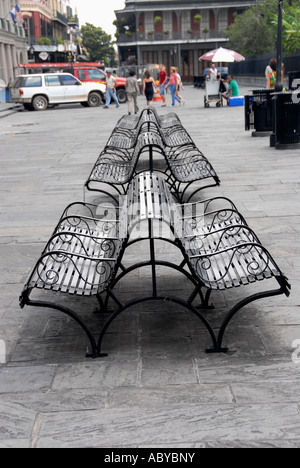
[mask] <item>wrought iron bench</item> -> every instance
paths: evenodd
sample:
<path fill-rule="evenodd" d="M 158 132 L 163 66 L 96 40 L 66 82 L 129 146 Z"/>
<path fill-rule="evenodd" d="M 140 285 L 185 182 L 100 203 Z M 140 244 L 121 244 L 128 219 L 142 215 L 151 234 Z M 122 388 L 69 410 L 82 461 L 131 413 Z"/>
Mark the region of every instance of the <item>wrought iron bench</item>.
<path fill-rule="evenodd" d="M 283 294 L 290 296 L 290 285 L 271 255 L 261 243 L 256 235 L 230 200 L 220 197 L 186 205 L 178 205 L 165 181 L 157 175 L 150 173 L 140 174 L 133 180 L 128 192 L 128 207 L 135 207 L 133 211 L 129 209 L 127 218 L 130 231 L 142 221 L 148 222 L 148 235 L 128 242 L 126 249 L 137 242 L 147 240 L 149 244 L 149 261 L 140 262 L 123 271 L 115 278 L 110 287 L 107 298 L 112 297 L 118 306 L 102 329 L 98 343 L 98 352 L 101 353 L 103 339 L 108 328 L 118 315 L 132 306 L 148 301 L 163 301 L 178 304 L 194 313 L 205 326 L 212 340 L 212 347 L 207 348 L 207 352 L 225 352 L 229 349 L 223 345 L 223 337 L 228 325 L 239 310 L 248 304 L 260 299 Z M 253 284 L 267 280 L 275 280 L 279 288 L 257 292 L 241 300 L 226 313 L 217 332 L 212 328 L 203 311 L 209 308 L 210 293 Z M 146 266 L 152 266 L 152 294 L 147 297 L 136 298 L 123 304 L 115 295 L 113 289 L 120 280 L 128 273 Z M 175 295 L 158 292 L 159 281 L 157 268 L 162 266 L 175 269 L 190 279 L 193 290 L 187 299 L 183 300 Z M 181 251 L 183 259 L 178 265 L 162 260 L 158 260 L 155 250 L 155 237 L 174 244 Z M 165 231 L 160 227 L 155 231 L 153 221 L 159 221 L 168 226 L 173 234 L 173 240 L 160 234 Z M 193 304 L 200 297 L 201 303 L 200 309 Z"/>
<path fill-rule="evenodd" d="M 108 146 L 103 150 L 95 164 L 88 179 L 85 183 L 84 187 L 90 191 L 95 191 L 106 194 L 110 197 L 118 204 L 118 196 L 126 194 L 129 184 L 136 173 L 137 164 L 141 155 L 146 155 L 149 162 L 149 169 L 153 172 L 153 159 L 155 154 L 162 154 L 161 139 L 157 132 L 142 132 L 138 137 L 135 145 L 130 148 L 117 148 L 113 146 Z M 107 185 L 109 189 L 104 189 L 102 185 Z"/>
<path fill-rule="evenodd" d="M 89 341 L 92 350 L 88 355 L 94 357 L 102 356 L 103 339 L 112 322 L 129 307 L 148 301 L 161 301 L 178 304 L 196 315 L 205 326 L 212 340 L 211 352 L 224 352 L 228 349 L 223 346 L 223 336 L 230 321 L 241 308 L 256 300 L 282 294 L 289 295 L 290 285 L 276 263 L 230 200 L 220 197 L 186 205 L 179 205 L 171 194 L 168 184 L 160 177 L 152 173 L 143 173 L 134 178 L 129 188 L 128 193 L 119 209 L 100 207 L 100 214 L 96 205 L 81 203 L 72 204 L 65 211 L 27 281 L 20 299 L 21 307 L 28 305 L 61 311 L 75 320 L 81 326 Z M 210 293 L 257 283 L 267 279 L 277 281 L 279 288 L 256 293 L 238 302 L 223 318 L 217 335 L 203 311 L 209 307 Z M 96 296 L 102 310 L 107 311 L 109 299 L 113 301 L 117 308 L 102 327 L 98 341 L 84 318 L 68 307 L 49 301 L 49 293 L 65 293 L 78 296 Z M 136 297 L 124 303 L 117 293 L 117 284 L 130 272 L 146 266 L 151 267 L 152 295 Z M 174 293 L 158 292 L 159 282 L 158 267 L 173 268 L 188 278 L 192 287 L 189 297 L 182 299 Z M 132 245 L 145 240 L 149 243 L 149 259 L 125 266 L 123 258 Z M 156 256 L 155 243 L 157 239 L 170 242 L 179 249 L 180 258 L 178 263 L 161 260 Z M 143 221 L 148 228 L 147 234 L 137 239 L 130 236 L 134 228 Z M 33 290 L 44 290 L 47 298 L 43 301 L 30 298 Z M 154 229 L 154 221 L 163 222 L 171 236 L 165 235 L 166 230 Z M 193 304 L 199 297 L 201 302 L 201 310 Z"/>
<path fill-rule="evenodd" d="M 175 146 L 181 146 L 187 144 L 194 144 L 193 140 L 182 125 L 181 122 L 176 113 L 173 112 L 164 116 L 158 116 L 158 115 L 155 109 L 149 106 L 144 109 L 139 117 L 135 116 L 124 116 L 121 118 L 112 132 L 109 138 L 106 146 L 120 148 L 133 148 L 136 143 L 138 136 L 143 132 L 158 132 L 162 138 L 164 146 L 172 148 Z M 134 125 L 129 125 L 133 118 L 134 121 Z"/>
<path fill-rule="evenodd" d="M 65 293 L 82 297 L 96 296 L 102 309 L 103 303 L 101 295 L 115 276 L 120 265 L 126 240 L 126 231 L 120 230 L 120 220 L 116 217 L 108 217 L 102 213 L 107 210 L 102 206 L 98 216 L 99 207 L 96 205 L 79 202 L 68 206 L 60 219 L 35 266 L 29 276 L 20 298 L 21 309 L 26 305 L 42 308 L 50 308 L 63 312 L 75 320 L 81 327 L 87 336 L 91 347 L 91 356 L 95 356 L 97 352 L 97 346 L 95 338 L 82 317 L 73 310 L 61 304 L 50 302 L 51 293 Z M 46 301 L 31 299 L 32 290 L 44 290 Z"/>
<path fill-rule="evenodd" d="M 159 116 L 155 108 L 151 106 L 147 106 L 141 113 L 140 115 L 125 115 L 121 117 L 116 126 L 116 128 L 121 128 L 131 130 L 135 130 L 140 124 L 144 122 L 151 121 L 155 122 L 162 128 L 167 128 L 172 127 L 175 125 L 181 125 L 181 122 L 177 114 L 173 112 L 163 115 Z"/>
<path fill-rule="evenodd" d="M 187 194 L 186 202 L 190 200 L 194 195 L 204 188 L 219 185 L 220 181 L 215 171 L 210 163 L 195 145 L 190 136 L 183 127 L 179 126 L 163 130 L 153 120 L 141 123 L 135 131 L 117 128 L 113 131 L 105 148 L 100 155 L 85 185 L 86 190 L 94 190 L 105 193 L 116 200 L 116 195 L 125 194 L 129 183 L 137 172 L 136 168 L 141 154 L 147 154 L 149 162 L 148 170 L 153 171 L 154 167 L 153 162 L 156 155 L 164 158 L 166 165 L 164 169 L 155 169 L 166 175 L 167 180 L 179 201 L 183 202 Z M 102 184 L 107 184 L 115 189 L 115 194 L 102 189 Z M 189 195 L 188 191 L 194 182 L 198 182 L 198 186 Z M 206 179 L 210 179 L 208 185 Z"/>

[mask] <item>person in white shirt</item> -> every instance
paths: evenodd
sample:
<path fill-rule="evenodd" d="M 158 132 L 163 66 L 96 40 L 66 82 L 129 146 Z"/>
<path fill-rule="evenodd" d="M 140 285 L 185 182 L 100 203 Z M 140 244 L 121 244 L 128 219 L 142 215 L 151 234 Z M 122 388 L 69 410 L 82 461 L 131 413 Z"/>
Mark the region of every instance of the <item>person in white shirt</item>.
<path fill-rule="evenodd" d="M 112 97 L 116 104 L 116 107 L 119 107 L 119 102 L 116 93 L 115 87 L 116 83 L 116 79 L 110 74 L 112 73 L 108 71 L 107 73 L 106 82 L 106 102 L 104 108 L 107 109 L 110 104 Z"/>
<path fill-rule="evenodd" d="M 214 63 L 213 63 L 209 71 L 208 72 L 208 79 L 212 81 L 216 81 L 217 80 L 217 76 L 218 72 L 216 68 Z"/>

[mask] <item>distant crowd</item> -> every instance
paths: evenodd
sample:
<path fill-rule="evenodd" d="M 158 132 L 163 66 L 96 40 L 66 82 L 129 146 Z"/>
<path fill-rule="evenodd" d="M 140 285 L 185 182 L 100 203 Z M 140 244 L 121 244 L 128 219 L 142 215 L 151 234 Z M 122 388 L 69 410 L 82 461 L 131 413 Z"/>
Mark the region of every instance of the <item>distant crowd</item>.
<path fill-rule="evenodd" d="M 184 88 L 181 77 L 177 67 L 171 66 L 169 77 L 164 64 L 159 64 L 159 77 L 158 84 L 148 70 L 144 71 L 142 86 L 142 92 L 146 99 L 146 104 L 151 107 L 154 97 L 158 93 L 162 102 L 161 107 L 167 107 L 166 95 L 168 87 L 171 94 L 171 106 L 174 107 L 177 101 L 181 105 L 185 104 L 183 97 L 179 94 Z M 239 96 L 239 90 L 238 83 L 231 74 L 226 79 L 222 79 L 220 73 L 213 62 L 206 75 L 206 81 L 220 81 L 220 92 L 225 100 L 229 103 L 230 98 Z M 128 103 L 128 115 L 133 113 L 137 114 L 139 110 L 137 102 L 137 98 L 140 93 L 140 89 L 135 72 L 131 71 L 126 81 L 126 91 Z M 120 107 L 116 93 L 116 78 L 109 72 L 107 72 L 106 85 L 107 85 L 106 100 L 104 108 L 108 108 L 112 100 L 116 103 L 116 107 Z M 276 82 L 276 78 L 277 62 L 276 58 L 272 58 L 267 66 L 265 71 L 266 83 L 266 89 L 275 88 Z M 284 74 L 284 67 L 282 63 L 282 81 Z"/>

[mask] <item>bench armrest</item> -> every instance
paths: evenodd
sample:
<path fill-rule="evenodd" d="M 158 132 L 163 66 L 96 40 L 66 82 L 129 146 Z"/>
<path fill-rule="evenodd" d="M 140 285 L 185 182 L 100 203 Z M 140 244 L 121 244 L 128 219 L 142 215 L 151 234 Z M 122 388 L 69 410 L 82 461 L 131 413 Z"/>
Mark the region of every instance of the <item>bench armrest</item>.
<path fill-rule="evenodd" d="M 229 198 L 225 197 L 221 197 L 217 196 L 219 197 L 215 197 L 198 201 L 195 202 L 185 203 L 181 205 L 177 205 L 183 207 L 183 209 L 186 209 L 186 207 L 191 207 L 191 210 L 194 206 L 203 205 L 204 203 L 204 214 L 208 213 L 209 205 L 215 202 L 222 201 L 223 203 L 223 201 L 227 204 L 228 204 L 228 208 L 237 211 L 238 211 L 236 206 Z M 225 209 L 227 209 L 227 207 L 223 206 L 221 207 L 223 208 L 219 208 L 219 211 L 221 211 Z M 218 211 L 218 210 L 214 210 L 217 211 Z"/>
<path fill-rule="evenodd" d="M 67 226 L 71 229 L 82 229 L 86 230 L 86 234 L 92 235 L 96 238 L 105 235 L 105 239 L 109 237 L 109 233 L 114 230 L 116 232 L 119 225 L 119 220 L 114 219 L 98 218 L 85 216 L 75 215 L 69 215 L 60 219 L 59 222 L 55 228 L 53 234 L 63 230 L 64 231 L 68 231 Z M 79 230 L 75 232 L 79 235 Z M 75 231 L 70 231 L 71 233 Z"/>

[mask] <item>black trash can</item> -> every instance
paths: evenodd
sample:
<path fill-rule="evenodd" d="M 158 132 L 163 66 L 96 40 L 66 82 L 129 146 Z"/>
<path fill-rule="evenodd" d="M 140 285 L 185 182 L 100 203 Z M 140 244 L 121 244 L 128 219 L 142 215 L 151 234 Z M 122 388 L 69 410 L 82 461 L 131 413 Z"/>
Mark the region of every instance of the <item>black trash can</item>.
<path fill-rule="evenodd" d="M 274 93 L 272 100 L 273 108 L 273 132 L 270 137 L 270 146 L 278 148 L 282 147 L 283 148 L 291 145 L 298 148 L 300 141 L 300 99 L 299 94 L 291 92 L 284 93 Z"/>
<path fill-rule="evenodd" d="M 252 91 L 253 95 L 251 96 L 246 96 L 245 101 L 245 130 L 255 129 L 255 132 L 251 135 L 261 134 L 265 132 L 272 132 L 272 126 L 273 120 L 272 113 L 273 109 L 272 104 L 272 95 L 275 91 L 272 89 L 260 89 Z"/>

